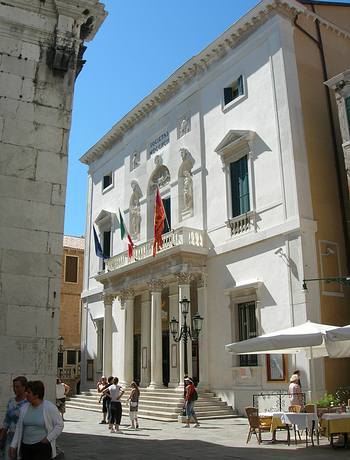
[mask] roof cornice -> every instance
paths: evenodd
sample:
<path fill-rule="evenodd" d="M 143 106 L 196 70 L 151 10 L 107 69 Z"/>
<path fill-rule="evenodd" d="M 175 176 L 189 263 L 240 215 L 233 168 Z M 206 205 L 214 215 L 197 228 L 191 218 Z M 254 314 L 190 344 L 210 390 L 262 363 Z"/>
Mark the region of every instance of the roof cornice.
<path fill-rule="evenodd" d="M 210 65 L 226 56 L 227 52 L 240 44 L 244 39 L 276 13 L 288 18 L 292 21 L 296 15 L 301 14 L 313 21 L 318 20 L 321 25 L 350 40 L 350 32 L 342 29 L 318 15 L 301 3 L 295 0 L 263 0 L 252 9 L 197 55 L 193 57 L 179 68 L 166 80 L 147 96 L 110 129 L 103 137 L 80 158 L 81 163 L 89 165 L 102 156 L 106 149 L 123 138 L 124 134 L 142 120 L 150 113 L 177 93 L 183 85 L 208 69 Z"/>

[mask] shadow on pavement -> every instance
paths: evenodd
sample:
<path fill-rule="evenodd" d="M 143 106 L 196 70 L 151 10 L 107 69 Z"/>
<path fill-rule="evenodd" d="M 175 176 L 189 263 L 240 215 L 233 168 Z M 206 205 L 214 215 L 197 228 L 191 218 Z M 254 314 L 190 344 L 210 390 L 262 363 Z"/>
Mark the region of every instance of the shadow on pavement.
<path fill-rule="evenodd" d="M 107 458 L 121 460 L 125 459 L 140 460 L 148 459 L 157 460 L 195 460 L 212 459 L 219 460 L 223 459 L 238 460 L 269 460 L 274 459 L 283 460 L 308 459 L 326 460 L 335 455 L 335 451 L 328 446 L 291 449 L 276 446 L 272 447 L 265 444 L 259 446 L 251 443 L 248 447 L 230 447 L 194 439 L 170 439 L 164 440 L 125 438 L 123 435 L 111 436 L 68 433 L 63 433 L 59 439 L 58 445 L 65 453 L 65 460 L 93 460 Z M 349 449 L 337 449 L 336 453 L 337 459 L 349 459 Z"/>

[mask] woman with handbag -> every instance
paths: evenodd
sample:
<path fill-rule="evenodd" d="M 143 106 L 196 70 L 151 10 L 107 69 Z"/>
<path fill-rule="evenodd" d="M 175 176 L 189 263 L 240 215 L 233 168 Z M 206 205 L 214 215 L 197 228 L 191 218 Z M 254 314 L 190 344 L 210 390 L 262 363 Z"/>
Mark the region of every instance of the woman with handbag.
<path fill-rule="evenodd" d="M 2 427 L 0 430 L 0 450 L 3 449 L 4 453 L 4 460 L 8 460 L 9 458 L 8 453 L 10 445 L 13 439 L 19 417 L 21 407 L 28 403 L 26 399 L 26 391 L 27 379 L 23 376 L 17 376 L 13 381 L 13 389 L 15 396 L 8 401 L 6 412 Z"/>
<path fill-rule="evenodd" d="M 131 386 L 131 392 L 128 399 L 129 403 L 129 415 L 131 423 L 130 428 L 137 429 L 139 428 L 138 420 L 137 416 L 138 412 L 138 408 L 140 392 L 138 385 L 133 381 L 130 386 Z"/>

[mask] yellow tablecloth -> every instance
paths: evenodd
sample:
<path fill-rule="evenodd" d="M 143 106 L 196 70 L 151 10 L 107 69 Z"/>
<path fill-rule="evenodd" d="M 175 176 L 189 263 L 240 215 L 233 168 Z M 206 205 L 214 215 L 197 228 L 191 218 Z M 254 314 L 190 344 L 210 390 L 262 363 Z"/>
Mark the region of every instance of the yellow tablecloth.
<path fill-rule="evenodd" d="M 350 414 L 324 414 L 321 420 L 321 426 L 325 431 L 325 436 L 329 437 L 330 435 L 338 433 L 350 433 Z"/>
<path fill-rule="evenodd" d="M 271 422 L 270 431 L 272 432 L 279 428 L 285 427 L 285 425 L 281 420 L 281 416 L 284 412 L 273 413 L 269 413 L 268 412 L 259 414 L 260 416 L 260 423 L 264 423 L 268 426 Z"/>

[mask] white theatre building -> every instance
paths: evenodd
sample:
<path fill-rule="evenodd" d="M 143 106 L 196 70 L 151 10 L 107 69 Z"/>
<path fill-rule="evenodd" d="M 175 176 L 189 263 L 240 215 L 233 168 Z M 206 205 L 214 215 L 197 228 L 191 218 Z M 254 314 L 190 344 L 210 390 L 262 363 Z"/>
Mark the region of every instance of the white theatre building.
<path fill-rule="evenodd" d="M 302 290 L 303 279 L 339 276 L 346 274 L 345 241 L 334 161 L 326 102 L 326 90 L 320 67 L 319 51 L 301 29 L 313 34 L 317 23 L 333 59 L 329 64 L 329 78 L 350 65 L 336 50 L 346 48 L 349 61 L 349 33 L 342 27 L 348 7 L 311 7 L 308 2 L 264 0 L 205 49 L 177 70 L 121 120 L 80 159 L 88 166 L 88 195 L 82 323 L 82 388 L 89 389 L 100 375 L 117 375 L 123 384 L 138 380 L 142 387 L 159 388 L 163 387 L 182 388 L 184 362 L 183 347 L 175 343 L 169 331 L 169 321 L 174 317 L 180 321 L 179 299 L 190 299 L 191 316 L 198 312 L 205 319 L 198 344 L 190 342 L 188 349 L 189 374 L 199 380 L 199 388 L 209 389 L 240 410 L 251 401 L 253 393 L 287 388 L 289 372 L 297 367 L 301 370 L 304 389 L 309 389 L 309 363 L 303 355 L 280 358 L 286 369 L 276 369 L 266 356 L 232 356 L 225 351 L 226 344 L 308 321 L 345 324 L 349 297 L 343 287 L 335 283 L 309 282 L 307 291 Z M 163 249 L 152 257 L 154 200 L 158 184 L 171 229 L 165 228 Z M 320 359 L 316 363 L 317 389 L 321 392 L 334 384 L 335 367 Z M 127 241 L 120 238 L 119 208 L 135 245 L 134 258 L 128 259 Z M 95 255 L 93 225 L 109 258 L 105 263 Z"/>

